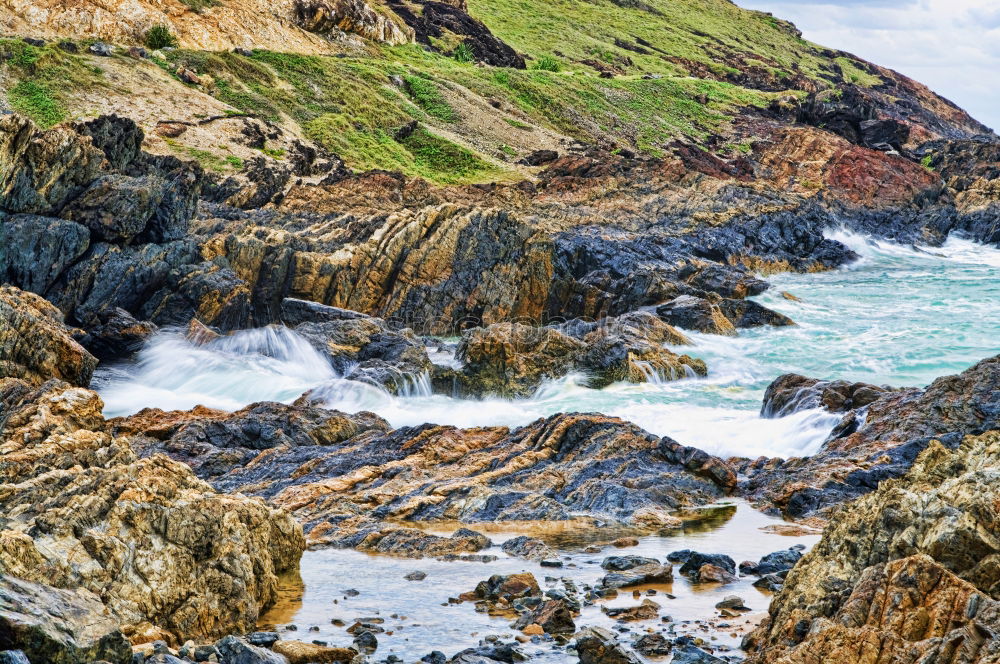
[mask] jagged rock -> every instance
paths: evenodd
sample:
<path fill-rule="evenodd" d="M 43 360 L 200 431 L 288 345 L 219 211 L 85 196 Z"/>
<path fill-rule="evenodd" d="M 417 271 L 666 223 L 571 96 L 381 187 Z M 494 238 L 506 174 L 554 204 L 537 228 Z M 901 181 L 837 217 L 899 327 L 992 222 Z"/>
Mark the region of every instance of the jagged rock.
<path fill-rule="evenodd" d="M 269 650 L 250 645 L 235 636 L 226 636 L 214 645 L 221 656 L 221 660 L 227 664 L 291 664 L 285 656 Z M 277 643 L 285 643 L 281 641 Z"/>
<path fill-rule="evenodd" d="M 552 150 L 546 150 L 542 149 L 533 151 L 523 158 L 519 163 L 530 166 L 541 166 L 552 162 L 559 158 L 558 153 Z"/>
<path fill-rule="evenodd" d="M 674 642 L 672 664 L 725 664 L 725 660 L 716 657 L 698 647 L 692 643 L 690 637 L 680 637 Z"/>
<path fill-rule="evenodd" d="M 474 522 L 501 520 L 564 520 L 591 514 L 657 529 L 679 522 L 669 512 L 683 505 L 711 502 L 735 486 L 736 477 L 725 462 L 666 438 L 661 439 L 611 417 L 573 414 L 555 416 L 513 431 L 500 427 L 464 430 L 430 425 L 401 429 L 382 435 L 364 434 L 330 447 L 300 447 L 267 451 L 258 462 L 241 463 L 213 481 L 221 490 L 259 493 L 295 512 L 303 522 L 314 524 L 310 536 L 313 541 L 355 547 L 385 519 L 395 522 L 446 519 Z M 373 501 L 374 494 L 394 496 L 391 501 Z M 556 486 L 550 479 L 557 475 L 562 478 Z"/>
<path fill-rule="evenodd" d="M 8 215 L 0 212 L 0 261 L 0 281 L 18 285 L 25 290 L 36 293 L 45 293 L 53 286 L 64 271 L 84 255 L 90 245 L 90 233 L 84 226 L 65 220 L 27 214 Z"/>
<path fill-rule="evenodd" d="M 603 608 L 603 610 L 606 615 L 617 620 L 627 622 L 653 620 L 659 616 L 660 605 L 649 599 L 644 599 L 640 605 L 628 607 Z"/>
<path fill-rule="evenodd" d="M 640 637 L 634 642 L 633 647 L 638 653 L 647 657 L 659 657 L 671 654 L 673 643 L 662 635 L 653 633 L 655 634 L 646 634 Z"/>
<path fill-rule="evenodd" d="M 783 585 L 784 579 L 777 574 L 767 574 L 754 581 L 753 586 L 760 589 L 775 592 L 779 591 Z"/>
<path fill-rule="evenodd" d="M 785 572 L 793 568 L 803 554 L 798 549 L 788 549 L 774 552 L 773 552 L 761 558 L 759 562 L 754 569 L 753 573 L 762 576 L 781 572 Z"/>
<path fill-rule="evenodd" d="M 766 326 L 789 326 L 795 324 L 793 320 L 787 316 L 767 308 L 752 300 L 738 299 L 723 299 L 718 305 L 720 310 L 726 318 L 730 320 L 736 328 L 748 328 Z"/>
<path fill-rule="evenodd" d="M 557 553 L 541 540 L 525 536 L 517 536 L 504 542 L 501 546 L 503 552 L 515 557 L 539 561 L 557 559 Z"/>
<path fill-rule="evenodd" d="M 891 389 L 864 383 L 852 383 L 845 381 L 824 381 L 795 374 L 785 374 L 774 380 L 765 391 L 761 413 L 764 417 L 780 417 L 811 408 L 822 407 L 832 412 L 843 412 L 866 406 L 880 398 Z"/>
<path fill-rule="evenodd" d="M 375 10 L 365 0 L 295 0 L 295 16 L 298 23 L 304 30 L 321 34 L 340 31 L 357 34 L 364 38 L 395 45 L 407 43 L 412 40 L 412 32 L 388 16 Z"/>
<path fill-rule="evenodd" d="M 847 413 L 817 453 L 806 459 L 773 462 L 763 459 L 740 463 L 740 469 L 748 477 L 740 489 L 752 499 L 770 505 L 795 518 L 826 511 L 832 506 L 870 492 L 886 480 L 903 475 L 935 437 L 951 448 L 959 445 L 963 436 L 1000 427 L 1000 356 L 983 360 L 960 374 L 938 378 L 926 388 L 884 391 L 877 400 Z M 782 394 L 794 396 L 797 384 L 803 385 L 836 404 L 852 386 L 832 388 L 824 392 L 820 382 L 809 388 L 809 379 L 786 377 L 777 384 L 789 384 L 788 390 L 772 389 L 772 396 L 781 404 Z M 863 385 L 852 393 L 857 396 L 875 388 Z"/>
<path fill-rule="evenodd" d="M 106 660 L 114 664 L 128 664 L 132 657 L 131 645 L 119 629 L 117 622 L 108 612 L 97 596 L 85 590 L 65 590 L 0 574 L 0 650 L 16 650 L 22 653 L 21 661 L 42 662 L 49 664 L 84 664 L 96 660 Z M 20 661 L 11 654 L 5 659 L 12 664 Z"/>
<path fill-rule="evenodd" d="M 88 386 L 98 360 L 72 338 L 71 332 L 63 322 L 62 313 L 41 297 L 9 286 L 0 286 L 0 377 L 20 378 L 39 384 L 50 378 L 58 378 L 79 386 Z"/>
<path fill-rule="evenodd" d="M 254 459 L 260 451 L 284 447 L 319 446 L 335 445 L 367 431 L 386 432 L 390 429 L 388 423 L 372 413 L 364 412 L 353 415 L 304 404 L 287 405 L 274 402 L 261 402 L 232 413 L 199 407 L 191 411 L 164 411 L 157 409 L 145 409 L 134 415 L 110 421 L 117 434 L 134 436 L 133 445 L 145 455 L 155 452 L 162 452 L 190 466 L 200 478 L 208 478 L 221 475 Z"/>
<path fill-rule="evenodd" d="M 138 321 L 129 312 L 117 307 L 99 313 L 88 329 L 86 335 L 79 339 L 81 345 L 100 360 L 110 360 L 125 356 L 139 350 L 142 346 L 158 329 L 156 325 L 148 321 Z"/>
<path fill-rule="evenodd" d="M 529 573 L 506 575 L 493 575 L 487 580 L 479 583 L 474 592 L 475 596 L 481 599 L 492 602 L 502 601 L 509 603 L 515 599 L 532 596 L 537 596 L 541 594 L 540 588 L 533 574 Z"/>
<path fill-rule="evenodd" d="M 653 583 L 669 583 L 673 581 L 672 565 L 662 565 L 655 559 L 636 556 L 613 556 L 605 559 L 602 563 L 602 568 L 610 572 L 600 580 L 600 585 L 606 588 L 622 588 Z"/>
<path fill-rule="evenodd" d="M 532 610 L 521 615 L 513 625 L 514 629 L 523 630 L 531 625 L 538 625 L 545 634 L 572 634 L 576 632 L 576 626 L 573 620 L 573 614 L 566 602 L 560 599 L 551 599 L 543 602 Z"/>
<path fill-rule="evenodd" d="M 640 658 L 616 640 L 615 636 L 608 630 L 598 627 L 591 627 L 583 630 L 577 635 L 574 646 L 577 651 L 581 664 L 641 664 Z"/>
<path fill-rule="evenodd" d="M 0 652 L 0 664 L 31 664 L 22 650 L 5 650 Z"/>
<path fill-rule="evenodd" d="M 707 554 L 689 550 L 684 550 L 670 554 L 667 559 L 673 562 L 683 562 L 679 572 L 686 575 L 697 573 L 703 565 L 709 564 L 722 569 L 726 571 L 730 574 L 736 574 L 736 565 L 734 560 L 726 554 Z"/>
<path fill-rule="evenodd" d="M 95 393 L 52 380 L 35 391 L 10 379 L 0 380 L 5 417 L 0 434 L 3 462 L 0 466 L 0 509 L 5 515 L 0 532 L 0 564 L 8 574 L 62 588 L 84 588 L 98 595 L 128 634 L 148 631 L 151 625 L 173 635 L 212 636 L 252 628 L 260 612 L 276 598 L 277 574 L 296 565 L 304 545 L 301 529 L 287 514 L 271 509 L 258 500 L 219 494 L 193 476 L 189 468 L 159 455 L 146 459 L 137 459 L 126 438 L 112 436 L 100 414 L 104 405 Z"/>
<path fill-rule="evenodd" d="M 429 557 L 436 557 L 465 552 L 477 552 L 492 545 L 490 540 L 480 533 L 466 529 L 460 529 L 448 537 L 435 536 L 415 529 L 401 528 L 389 528 L 369 533 L 357 545 L 357 549 L 412 558 Z"/>
<path fill-rule="evenodd" d="M 805 661 L 913 664 L 920 661 L 993 663 L 1000 654 L 1000 642 L 988 635 L 1000 633 L 1000 548 L 996 543 L 998 486 L 995 479 L 1000 465 L 1000 434 L 994 431 L 966 439 L 953 451 L 933 441 L 903 477 L 884 482 L 879 488 L 834 515 L 821 540 L 789 573 L 784 586 L 771 605 L 770 616 L 747 641 L 754 664 Z"/>
<path fill-rule="evenodd" d="M 717 583 L 726 584 L 734 582 L 738 579 L 735 574 L 724 568 L 710 563 L 706 563 L 698 567 L 691 575 L 698 583 Z"/>
<path fill-rule="evenodd" d="M 706 333 L 733 336 L 737 334 L 734 325 L 722 312 L 719 306 L 705 299 L 687 295 L 683 295 L 657 307 L 656 314 L 672 325 L 687 329 Z"/>

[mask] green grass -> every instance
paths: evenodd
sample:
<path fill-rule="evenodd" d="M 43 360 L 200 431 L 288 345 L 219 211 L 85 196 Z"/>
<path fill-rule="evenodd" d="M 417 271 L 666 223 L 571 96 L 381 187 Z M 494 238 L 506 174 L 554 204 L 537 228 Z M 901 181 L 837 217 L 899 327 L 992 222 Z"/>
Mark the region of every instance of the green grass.
<path fill-rule="evenodd" d="M 447 122 L 454 122 L 458 120 L 458 116 L 452 107 L 446 101 L 433 81 L 419 75 L 407 75 L 403 77 L 407 92 L 413 101 L 425 112 L 431 116 Z"/>
<path fill-rule="evenodd" d="M 883 80 L 878 76 L 872 74 L 861 68 L 860 63 L 846 57 L 839 57 L 834 60 L 840 67 L 845 80 L 860 86 L 867 87 L 874 87 L 882 84 Z"/>
<path fill-rule="evenodd" d="M 11 108 L 28 116 L 43 128 L 48 128 L 69 118 L 69 107 L 73 93 L 83 89 L 90 89 L 105 85 L 102 69 L 89 64 L 85 58 L 67 53 L 52 45 L 37 48 L 19 40 L 0 39 L 0 69 L 13 81 L 6 93 Z"/>
<path fill-rule="evenodd" d="M 177 46 L 177 39 L 170 31 L 168 27 L 164 25 L 155 25 L 146 32 L 144 42 L 147 47 L 155 50 L 164 48 Z"/>
<path fill-rule="evenodd" d="M 419 129 L 401 143 L 411 156 L 418 173 L 430 179 L 445 183 L 460 183 L 478 180 L 489 174 L 498 173 L 497 169 L 464 148 L 434 135 L 423 129 Z"/>

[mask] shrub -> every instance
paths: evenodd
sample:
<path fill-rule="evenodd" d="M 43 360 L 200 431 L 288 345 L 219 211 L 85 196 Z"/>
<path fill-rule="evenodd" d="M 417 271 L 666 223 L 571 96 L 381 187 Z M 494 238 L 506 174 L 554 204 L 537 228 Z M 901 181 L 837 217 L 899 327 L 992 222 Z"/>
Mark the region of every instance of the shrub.
<path fill-rule="evenodd" d="M 153 25 L 147 32 L 145 36 L 145 45 L 149 48 L 154 50 L 169 47 L 176 47 L 178 42 L 176 38 L 165 25 Z"/>
<path fill-rule="evenodd" d="M 547 55 L 543 55 L 533 65 L 534 69 L 553 72 L 557 72 L 561 71 L 561 64 L 555 57 Z"/>
<path fill-rule="evenodd" d="M 464 63 L 470 63 L 474 61 L 474 54 L 470 46 L 466 43 L 462 41 L 454 50 L 452 56 L 457 62 Z"/>

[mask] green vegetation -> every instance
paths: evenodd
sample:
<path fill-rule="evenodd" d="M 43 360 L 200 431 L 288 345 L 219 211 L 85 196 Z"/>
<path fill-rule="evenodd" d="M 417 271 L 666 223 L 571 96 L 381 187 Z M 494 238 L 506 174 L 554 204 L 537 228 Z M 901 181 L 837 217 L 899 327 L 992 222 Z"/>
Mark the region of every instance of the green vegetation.
<path fill-rule="evenodd" d="M 932 155 L 928 154 L 921 158 L 920 162 L 923 167 L 929 170 L 933 171 L 934 169 L 932 165 L 933 159 Z"/>
<path fill-rule="evenodd" d="M 7 91 L 7 98 L 13 109 L 26 115 L 42 127 L 47 128 L 65 120 L 68 116 L 69 101 L 75 91 L 104 85 L 102 70 L 87 63 L 85 58 L 67 53 L 54 46 L 35 47 L 19 40 L 0 39 L 0 71 L 11 79 L 11 86 Z"/>
<path fill-rule="evenodd" d="M 407 92 L 416 104 L 429 115 L 447 122 L 455 122 L 458 118 L 457 114 L 442 96 L 436 84 L 432 81 L 420 75 L 407 75 L 403 77 Z"/>
<path fill-rule="evenodd" d="M 837 57 L 835 61 L 843 73 L 844 79 L 857 85 L 865 87 L 874 87 L 882 84 L 883 80 L 879 77 L 868 72 L 860 67 L 860 63 L 846 57 Z"/>
<path fill-rule="evenodd" d="M 470 46 L 466 43 L 462 41 L 454 50 L 452 54 L 453 58 L 458 62 L 463 63 L 472 63 L 475 59 L 474 54 Z"/>
<path fill-rule="evenodd" d="M 485 162 L 466 149 L 436 136 L 423 129 L 419 129 L 402 141 L 402 145 L 412 155 L 413 163 L 417 169 L 418 173 L 430 179 L 446 183 L 457 183 L 477 180 L 488 174 L 495 173 L 499 170 Z"/>
<path fill-rule="evenodd" d="M 561 71 L 562 67 L 559 61 L 555 57 L 548 55 L 543 55 L 532 64 L 532 68 L 537 70 L 553 72 L 557 72 Z"/>
<path fill-rule="evenodd" d="M 176 47 L 177 43 L 176 37 L 172 34 L 167 26 L 163 25 L 155 25 L 146 32 L 144 43 L 147 47 L 154 50 L 169 47 Z"/>
<path fill-rule="evenodd" d="M 176 140 L 168 138 L 164 139 L 168 146 L 181 157 L 197 161 L 204 169 L 220 173 L 226 173 L 241 170 L 243 166 L 243 160 L 232 154 L 221 155 L 211 151 L 183 145 Z"/>

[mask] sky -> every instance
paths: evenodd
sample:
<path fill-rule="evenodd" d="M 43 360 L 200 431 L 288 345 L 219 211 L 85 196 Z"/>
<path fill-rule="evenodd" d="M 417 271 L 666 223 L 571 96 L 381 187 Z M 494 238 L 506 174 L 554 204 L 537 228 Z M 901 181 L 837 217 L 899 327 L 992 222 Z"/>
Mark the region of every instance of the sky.
<path fill-rule="evenodd" d="M 843 50 L 916 79 L 963 108 L 979 121 L 1000 132 L 1000 0 L 735 0 L 740 6 L 770 12 L 778 17 L 792 21 L 803 33 L 804 38 L 827 47 Z"/>

